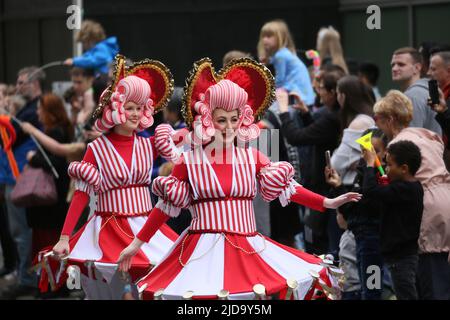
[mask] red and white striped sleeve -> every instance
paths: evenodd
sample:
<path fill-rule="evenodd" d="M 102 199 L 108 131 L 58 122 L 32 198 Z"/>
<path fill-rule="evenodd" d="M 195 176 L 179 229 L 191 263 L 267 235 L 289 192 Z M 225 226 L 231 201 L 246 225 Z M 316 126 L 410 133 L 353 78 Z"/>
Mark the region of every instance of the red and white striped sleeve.
<path fill-rule="evenodd" d="M 184 163 L 180 163 L 175 165 L 171 175 L 166 177 L 162 176 L 157 177 L 153 182 L 152 187 L 152 192 L 159 197 L 159 200 L 155 207 L 161 209 L 166 214 L 172 217 L 177 217 L 179 214 L 181 209 L 189 207 L 191 203 L 191 194 L 186 165 Z"/>
<path fill-rule="evenodd" d="M 291 201 L 308 207 L 318 211 L 325 211 L 323 205 L 324 197 L 305 188 L 293 179 L 295 171 L 291 164 L 283 161 L 279 162 L 271 162 L 265 155 L 258 151 L 254 152 L 254 157 L 256 160 L 257 176 L 262 196 L 264 200 L 269 202 L 279 198 L 281 205 L 285 206 Z"/>
<path fill-rule="evenodd" d="M 156 149 L 159 155 L 168 161 L 179 163 L 181 154 L 175 144 L 174 137 L 178 140 L 177 143 L 180 143 L 187 131 L 186 129 L 183 129 L 176 131 L 168 124 L 160 124 L 155 128 L 154 143 Z"/>
<path fill-rule="evenodd" d="M 70 163 L 68 170 L 68 174 L 71 178 L 75 180 L 75 189 L 84 192 L 88 194 L 98 191 L 100 184 L 100 176 L 95 160 L 92 150 L 91 150 L 89 146 L 82 161 L 80 162 L 77 161 Z"/>
<path fill-rule="evenodd" d="M 295 193 L 295 188 L 298 184 L 293 178 L 295 170 L 290 163 L 283 161 L 279 162 L 272 162 L 261 168 L 258 175 L 258 179 L 262 196 L 265 201 L 269 202 L 278 198 L 280 199 L 280 203 L 284 206 L 288 204 L 291 195 Z"/>

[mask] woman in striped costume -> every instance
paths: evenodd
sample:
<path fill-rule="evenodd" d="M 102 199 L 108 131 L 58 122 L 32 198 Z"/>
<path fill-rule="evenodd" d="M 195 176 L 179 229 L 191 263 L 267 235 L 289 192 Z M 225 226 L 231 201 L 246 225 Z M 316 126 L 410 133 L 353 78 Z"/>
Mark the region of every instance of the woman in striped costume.
<path fill-rule="evenodd" d="M 248 146 L 247 142 L 258 137 L 259 131 L 253 120 L 262 114 L 273 99 L 273 77 L 264 66 L 250 59 L 235 59 L 216 75 L 209 59 L 203 59 L 196 63 L 185 88 L 184 110 L 186 123 L 193 124 L 192 138 L 195 148 L 182 154 L 169 177 L 158 177 L 151 188 L 160 200 L 151 213 L 148 221 L 135 240 L 122 252 L 119 262 L 120 270 L 128 270 L 132 258 L 154 233 L 168 218 L 177 216 L 182 208 L 190 208 L 192 215 L 192 224 L 179 238 L 166 257 L 148 274 L 137 282 L 144 298 L 178 299 L 182 298 L 213 299 L 225 297 L 232 299 L 249 299 L 259 295 L 286 294 L 289 288 L 289 296 L 298 299 L 308 299 L 312 297 L 317 283 L 331 289 L 338 284 L 333 280 L 332 271 L 321 265 L 321 259 L 279 244 L 257 232 L 252 202 L 258 188 L 266 202 L 279 198 L 283 206 L 292 201 L 323 211 L 327 208 L 335 208 L 349 201 L 358 201 L 361 195 L 352 193 L 335 199 L 328 199 L 307 190 L 293 180 L 294 169 L 288 162 L 273 163 L 259 151 Z"/>
<path fill-rule="evenodd" d="M 159 111 L 166 105 L 173 89 L 173 81 L 169 70 L 160 62 L 146 59 L 131 66 L 125 66 L 125 57 L 117 55 L 115 63 L 114 83 L 102 94 L 100 106 L 93 115 L 97 118 L 95 128 L 104 134 L 89 144 L 82 162 L 71 162 L 68 171 L 70 176 L 76 180 L 76 189 L 59 241 L 53 249 L 54 254 L 60 258 L 67 256 L 69 265 L 77 265 L 82 270 L 81 283 L 88 299 L 120 299 L 127 284 L 116 271 L 119 254 L 132 240 L 145 223 L 152 206 L 149 187 L 151 182 L 152 163 L 158 155 L 168 156 L 164 152 L 167 147 L 168 141 L 164 126 L 157 128 L 155 139 L 144 138 L 136 135 L 137 131 L 144 130 L 152 125 L 154 112 Z M 177 236 L 167 225 L 163 225 L 139 251 L 132 261 L 130 272 L 132 280 L 142 276 L 167 253 Z M 97 194 L 96 212 L 74 236 L 70 237 L 82 211 L 89 201 L 90 195 Z"/>

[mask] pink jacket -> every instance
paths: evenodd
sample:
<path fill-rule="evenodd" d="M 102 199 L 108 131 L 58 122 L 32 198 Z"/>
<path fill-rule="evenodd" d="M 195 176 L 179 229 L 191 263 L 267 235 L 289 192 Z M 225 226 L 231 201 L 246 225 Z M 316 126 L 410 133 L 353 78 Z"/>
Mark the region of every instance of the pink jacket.
<path fill-rule="evenodd" d="M 424 209 L 420 231 L 419 242 L 419 251 L 422 253 L 427 253 L 450 252 L 450 175 L 445 166 L 443 159 L 444 145 L 442 140 L 439 135 L 429 130 L 422 128 L 405 128 L 389 143 L 393 143 L 402 140 L 408 140 L 413 142 L 420 148 L 422 156 L 422 162 L 421 166 L 416 174 L 416 178 L 421 182 L 424 189 Z"/>

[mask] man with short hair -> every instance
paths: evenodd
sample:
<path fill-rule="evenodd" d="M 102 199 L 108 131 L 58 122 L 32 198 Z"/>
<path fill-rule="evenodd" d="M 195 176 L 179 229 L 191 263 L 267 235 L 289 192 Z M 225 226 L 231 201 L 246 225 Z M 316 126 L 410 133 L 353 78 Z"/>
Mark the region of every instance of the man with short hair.
<path fill-rule="evenodd" d="M 428 79 L 420 79 L 421 73 L 422 56 L 415 48 L 405 47 L 396 50 L 393 54 L 391 63 L 392 71 L 392 77 L 393 81 L 399 84 L 401 89 L 412 102 L 414 110 L 413 111 L 413 119 L 410 124 L 410 127 L 419 127 L 428 129 L 437 133 L 440 135 L 442 131 L 440 126 L 435 119 L 436 112 L 431 109 L 428 104 L 428 99 L 429 95 L 428 88 Z"/>
<path fill-rule="evenodd" d="M 444 92 L 444 97 L 448 105 L 450 102 L 450 51 L 441 51 L 433 54 L 430 60 L 430 65 L 429 69 L 428 74 L 431 78 L 437 81 L 440 88 Z"/>
<path fill-rule="evenodd" d="M 428 74 L 432 79 L 436 80 L 443 94 L 443 100 L 440 96 L 440 103 L 432 106 L 432 107 L 437 113 L 436 119 L 442 128 L 444 135 L 444 141 L 446 145 L 445 156 L 444 158 L 448 169 L 450 170 L 450 98 L 450 51 L 438 51 L 431 56 Z"/>

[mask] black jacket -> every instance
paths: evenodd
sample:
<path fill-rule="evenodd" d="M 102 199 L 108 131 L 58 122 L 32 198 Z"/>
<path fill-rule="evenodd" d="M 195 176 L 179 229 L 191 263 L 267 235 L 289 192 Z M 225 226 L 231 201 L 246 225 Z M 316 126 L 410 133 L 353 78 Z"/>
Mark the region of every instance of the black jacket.
<path fill-rule="evenodd" d="M 343 215 L 347 223 L 349 229 L 355 234 L 364 230 L 370 229 L 371 230 L 379 231 L 380 225 L 381 206 L 380 201 L 373 199 L 366 195 L 358 203 L 350 202 L 340 207 L 339 210 Z M 364 176 L 364 170 L 367 168 L 364 159 L 361 159 L 357 168 L 357 175 L 353 184 L 350 189 L 343 185 L 337 188 L 332 189 L 330 193 L 330 197 L 336 197 L 347 192 L 354 192 L 363 193 Z M 375 175 L 377 169 L 372 168 Z"/>
<path fill-rule="evenodd" d="M 299 146 L 310 145 L 314 147 L 312 161 L 312 175 L 310 189 L 318 193 L 325 193 L 328 189 L 325 181 L 324 170 L 326 164 L 325 155 L 325 150 L 330 150 L 331 152 L 337 148 L 339 142 L 340 130 L 340 123 L 337 108 L 332 111 L 328 110 L 324 112 L 319 119 L 314 120 L 310 113 L 301 115 L 302 120 L 306 127 L 302 128 L 298 127 L 294 120 L 292 120 L 288 112 L 280 114 L 280 118 L 282 122 L 281 131 L 291 145 Z"/>
<path fill-rule="evenodd" d="M 40 97 L 37 97 L 26 104 L 22 109 L 17 112 L 16 117 L 18 120 L 31 123 L 34 127 L 41 128 L 42 126 L 38 118 L 37 112 L 37 108 L 38 102 Z M 16 140 L 13 146 L 15 148 L 20 145 L 30 137 L 27 134 L 23 132 L 19 124 L 15 121 L 11 120 L 11 124 L 13 125 L 16 132 Z"/>
<path fill-rule="evenodd" d="M 286 239 L 292 238 L 299 233 L 301 226 L 298 210 L 298 204 L 291 202 L 288 206 L 282 207 L 279 200 L 269 202 L 270 212 L 271 238 L 277 241 L 283 242 Z M 285 161 L 290 162 L 287 151 L 287 147 L 284 142 L 285 137 L 280 131 L 278 144 L 279 146 L 279 161 Z M 271 110 L 267 110 L 265 117 L 267 121 L 269 121 L 273 128 L 279 130 L 281 124 L 275 114 Z"/>
<path fill-rule="evenodd" d="M 27 220 L 30 228 L 53 229 L 61 229 L 64 223 L 65 218 L 69 205 L 66 200 L 68 190 L 70 181 L 69 177 L 67 173 L 68 165 L 66 159 L 63 157 L 56 156 L 44 149 L 46 153 L 59 175 L 59 179 L 54 178 L 58 194 L 58 201 L 55 205 L 34 207 L 27 208 Z M 35 155 L 30 159 L 29 165 L 36 168 L 43 168 L 46 172 L 53 173 L 41 152 L 37 151 Z M 47 133 L 49 136 L 61 143 L 69 143 L 70 141 L 69 136 L 63 128 L 59 127 L 53 129 Z"/>
<path fill-rule="evenodd" d="M 387 186 L 378 186 L 373 168 L 366 168 L 364 172 L 363 197 L 369 197 L 380 202 L 382 206 L 380 233 L 381 251 L 382 255 L 388 261 L 394 259 L 416 254 L 418 253 L 418 241 L 423 210 L 423 197 L 424 193 L 423 188 L 420 182 L 393 181 Z"/>

